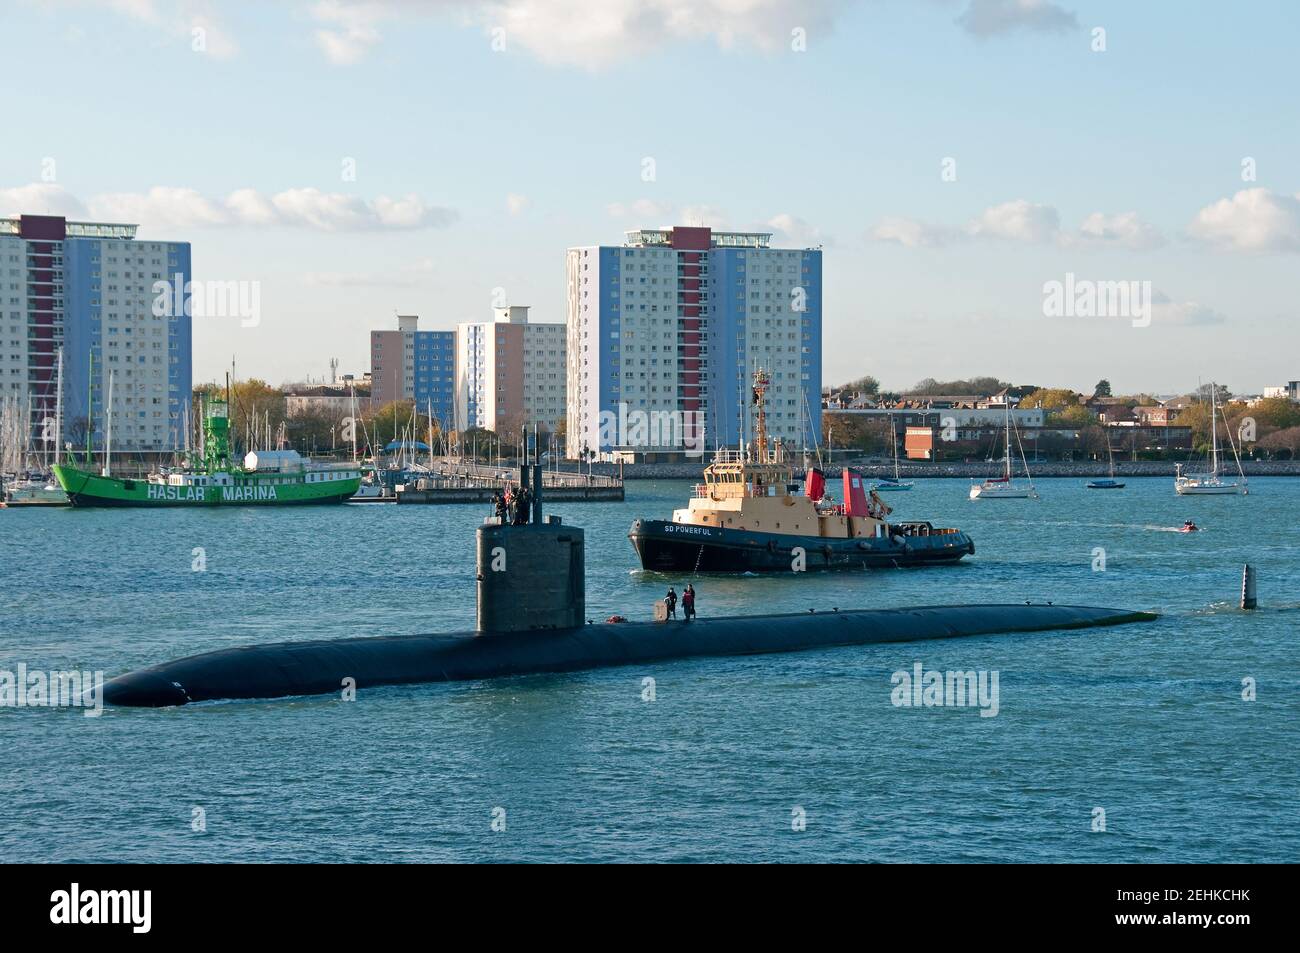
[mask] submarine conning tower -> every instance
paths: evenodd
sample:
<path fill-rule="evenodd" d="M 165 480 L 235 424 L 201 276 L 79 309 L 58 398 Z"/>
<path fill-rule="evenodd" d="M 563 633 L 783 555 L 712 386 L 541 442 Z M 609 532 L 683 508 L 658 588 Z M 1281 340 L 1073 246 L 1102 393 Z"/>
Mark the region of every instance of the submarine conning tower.
<path fill-rule="evenodd" d="M 521 468 L 521 488 L 530 492 L 529 521 L 508 526 L 497 517 L 490 517 L 476 531 L 477 635 L 484 636 L 516 632 L 580 627 L 585 624 L 585 573 L 584 534 L 581 528 L 564 525 L 558 517 L 544 518 L 542 508 L 542 466 L 534 465 Z"/>

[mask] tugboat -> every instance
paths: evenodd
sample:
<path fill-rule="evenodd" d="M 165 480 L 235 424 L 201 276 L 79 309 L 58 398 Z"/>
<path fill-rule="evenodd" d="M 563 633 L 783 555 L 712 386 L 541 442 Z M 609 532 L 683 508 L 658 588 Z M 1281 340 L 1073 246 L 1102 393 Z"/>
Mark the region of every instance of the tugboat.
<path fill-rule="evenodd" d="M 357 468 L 310 468 L 295 450 L 248 452 L 241 466 L 231 462 L 228 434 L 228 401 L 215 396 L 207 401 L 204 419 L 204 442 L 202 458 L 189 465 L 167 472 L 155 472 L 142 479 L 114 477 L 110 472 L 110 449 L 106 449 L 103 469 L 99 472 L 68 464 L 54 465 L 53 472 L 74 507 L 107 506 L 157 507 L 168 506 L 275 505 L 345 502 L 357 492 L 362 478 Z"/>
<path fill-rule="evenodd" d="M 637 519 L 628 534 L 645 570 L 731 573 L 911 566 L 955 562 L 974 551 L 974 544 L 964 532 L 921 521 L 889 522 L 890 508 L 868 487 L 869 479 L 848 467 L 843 472 L 843 502 L 827 499 L 824 473 L 815 468 L 808 471 L 801 495 L 781 442 L 768 443 L 764 398 L 771 379 L 766 371 L 760 369 L 754 377 L 755 441 L 745 450 L 718 450 L 686 508 L 674 510 L 672 520 Z"/>

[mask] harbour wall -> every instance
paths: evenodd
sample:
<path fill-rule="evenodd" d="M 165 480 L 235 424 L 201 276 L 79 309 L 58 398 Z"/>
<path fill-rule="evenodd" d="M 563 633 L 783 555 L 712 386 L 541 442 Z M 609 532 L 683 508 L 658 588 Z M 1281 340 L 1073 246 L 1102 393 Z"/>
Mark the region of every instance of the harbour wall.
<path fill-rule="evenodd" d="M 474 503 L 491 504 L 493 495 L 504 489 L 504 482 L 499 485 L 471 487 L 439 487 L 428 489 L 403 489 L 397 493 L 396 502 L 407 504 L 457 504 Z M 622 484 L 589 486 L 584 485 L 545 487 L 545 499 L 547 503 L 560 502 L 616 502 L 624 500 L 624 488 Z"/>
<path fill-rule="evenodd" d="M 996 474 L 998 463 L 978 462 L 900 463 L 899 472 L 902 479 L 949 478 L 982 479 Z M 708 459 L 703 458 L 697 463 L 647 464 L 624 464 L 620 472 L 624 480 L 689 480 L 698 482 Z M 1031 462 L 1030 467 L 1033 478 L 1063 478 L 1090 479 L 1109 476 L 1109 468 L 1105 462 L 1066 462 L 1056 461 L 1035 463 Z M 1115 461 L 1116 479 L 1128 477 L 1175 477 L 1175 461 Z M 1243 461 L 1242 466 L 1247 477 L 1277 476 L 1300 477 L 1300 461 Z M 870 477 L 881 478 L 893 476 L 893 464 L 860 464 L 849 461 L 848 465 Z M 617 464 L 593 464 L 593 473 L 600 475 L 619 475 L 620 470 Z M 842 471 L 842 464 L 821 466 L 828 477 L 837 479 Z M 1188 471 L 1204 470 L 1207 465 L 1203 462 L 1184 465 Z M 1235 474 L 1235 468 L 1230 465 L 1223 472 Z M 1022 467 L 1016 466 L 1017 475 L 1023 475 Z"/>

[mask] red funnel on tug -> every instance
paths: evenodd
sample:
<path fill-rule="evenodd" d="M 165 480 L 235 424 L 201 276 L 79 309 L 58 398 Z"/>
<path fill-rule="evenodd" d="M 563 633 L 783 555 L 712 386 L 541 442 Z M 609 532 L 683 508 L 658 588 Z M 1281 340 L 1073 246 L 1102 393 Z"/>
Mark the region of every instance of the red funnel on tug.
<path fill-rule="evenodd" d="M 846 467 L 843 472 L 843 497 L 845 508 L 845 515 L 850 516 L 864 517 L 870 515 L 866 479 L 861 473 Z"/>
<path fill-rule="evenodd" d="M 819 469 L 813 468 L 808 471 L 805 480 L 805 496 L 815 502 L 824 498 L 826 482 L 824 473 Z"/>

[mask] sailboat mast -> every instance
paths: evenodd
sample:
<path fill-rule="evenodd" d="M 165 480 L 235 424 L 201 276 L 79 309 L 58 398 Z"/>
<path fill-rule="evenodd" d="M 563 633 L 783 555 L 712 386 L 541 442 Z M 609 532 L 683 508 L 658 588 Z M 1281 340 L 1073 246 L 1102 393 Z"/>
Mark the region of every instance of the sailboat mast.
<path fill-rule="evenodd" d="M 893 452 L 894 472 L 894 476 L 895 482 L 899 482 L 900 478 L 896 429 L 894 415 L 892 410 L 890 414 L 891 428 L 891 447 Z"/>
<path fill-rule="evenodd" d="M 1217 477 L 1219 470 L 1218 459 L 1217 426 L 1216 410 L 1217 400 L 1216 385 L 1212 380 L 1211 385 L 1211 423 L 1212 437 L 1211 460 L 1211 477 Z"/>
<path fill-rule="evenodd" d="M 355 384 L 350 384 L 351 412 L 352 417 L 351 422 L 352 454 L 352 460 L 354 467 L 357 463 L 356 416 L 357 411 L 356 406 Z"/>
<path fill-rule="evenodd" d="M 93 349 L 89 353 L 88 375 L 87 382 L 88 386 L 87 395 L 86 434 L 85 459 L 85 465 L 88 467 L 92 466 L 93 407 L 93 386 L 94 370 Z"/>
<path fill-rule="evenodd" d="M 110 369 L 107 399 L 105 407 L 106 423 L 106 436 L 104 452 L 102 475 L 106 477 L 111 476 L 111 448 L 112 426 L 112 406 L 113 394 L 114 372 Z"/>
<path fill-rule="evenodd" d="M 55 444 L 53 458 L 54 462 L 58 463 L 61 450 L 61 431 L 63 375 L 63 348 L 59 347 L 57 358 L 56 403 L 54 429 L 54 440 Z"/>
<path fill-rule="evenodd" d="M 1006 416 L 1005 441 L 1005 475 L 1008 481 L 1011 479 L 1012 471 L 1010 453 L 1010 437 L 1011 429 L 1010 406 L 1008 402 L 1004 407 Z"/>

